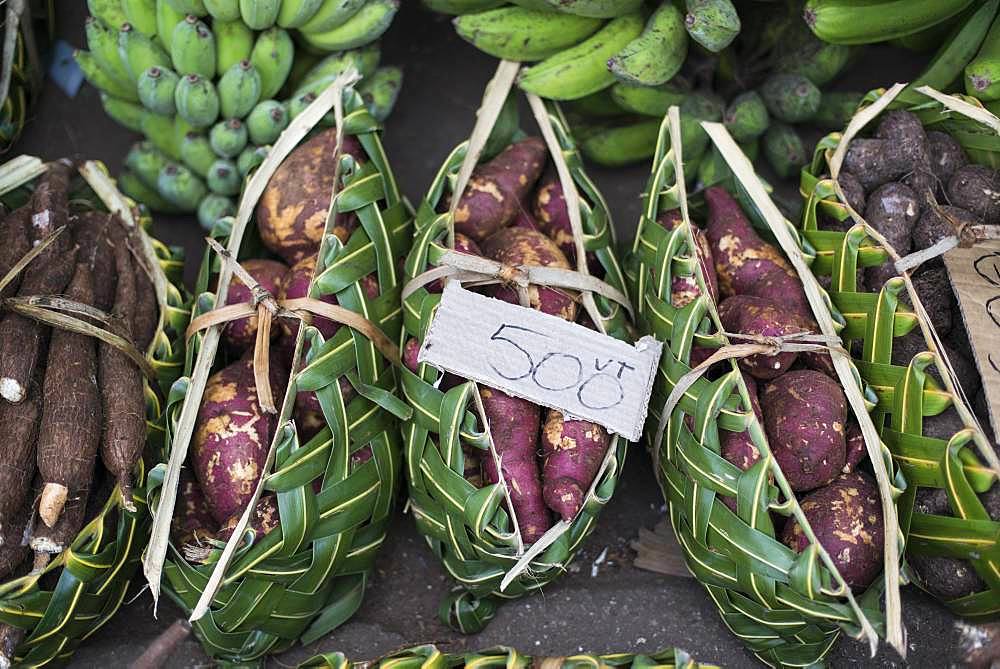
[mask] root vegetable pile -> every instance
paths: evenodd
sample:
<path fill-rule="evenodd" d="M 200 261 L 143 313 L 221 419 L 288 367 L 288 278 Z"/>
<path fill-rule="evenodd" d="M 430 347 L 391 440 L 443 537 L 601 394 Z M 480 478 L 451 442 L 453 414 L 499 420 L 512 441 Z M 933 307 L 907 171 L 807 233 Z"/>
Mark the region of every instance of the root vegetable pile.
<path fill-rule="evenodd" d="M 146 405 L 143 372 L 126 354 L 94 337 L 45 324 L 4 308 L 0 313 L 0 431 L 4 436 L 0 461 L 0 579 L 28 572 L 31 567 L 42 568 L 73 541 L 83 526 L 98 512 L 117 482 L 124 507 L 132 509 L 132 477 L 146 442 Z M 109 314 L 108 323 L 90 322 L 109 329 L 142 350 L 150 344 L 159 322 L 159 306 L 137 232 L 129 230 L 117 216 L 94 210 L 71 211 L 68 194 L 75 186 L 73 165 L 65 161 L 53 162 L 38 181 L 28 203 L 0 220 L 4 244 L 0 254 L 0 273 L 5 273 L 32 248 L 62 228 L 62 232 L 4 290 L 4 297 L 60 297 Z M 96 488 L 95 480 L 108 481 L 107 488 Z M 100 504 L 87 504 L 101 494 Z"/>

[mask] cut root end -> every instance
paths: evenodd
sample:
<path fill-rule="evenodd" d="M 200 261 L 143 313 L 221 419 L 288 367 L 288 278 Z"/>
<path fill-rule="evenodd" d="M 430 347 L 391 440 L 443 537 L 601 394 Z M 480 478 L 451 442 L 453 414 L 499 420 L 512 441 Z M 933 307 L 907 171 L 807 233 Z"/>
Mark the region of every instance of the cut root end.
<path fill-rule="evenodd" d="M 121 491 L 122 505 L 127 511 L 135 513 L 137 509 L 133 499 L 133 491 L 130 480 L 119 481 L 119 486 Z"/>
<path fill-rule="evenodd" d="M 54 526 L 62 512 L 66 502 L 68 494 L 68 490 L 66 486 L 55 483 L 46 483 L 42 491 L 39 501 L 39 514 L 46 526 L 50 528 Z"/>
<path fill-rule="evenodd" d="M 24 400 L 26 395 L 26 390 L 24 386 L 15 379 L 8 377 L 0 378 L 0 397 L 12 403 L 18 403 Z"/>

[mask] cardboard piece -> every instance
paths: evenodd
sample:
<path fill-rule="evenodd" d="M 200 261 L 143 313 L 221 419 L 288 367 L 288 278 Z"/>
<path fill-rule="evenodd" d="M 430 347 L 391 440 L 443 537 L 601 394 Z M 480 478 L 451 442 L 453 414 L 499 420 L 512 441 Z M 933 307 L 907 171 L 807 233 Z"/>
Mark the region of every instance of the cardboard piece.
<path fill-rule="evenodd" d="M 982 379 L 990 421 L 994 434 L 1000 434 L 1000 241 L 987 241 L 968 248 L 955 248 L 943 256 L 952 283 L 975 356 L 975 361 Z"/>
<path fill-rule="evenodd" d="M 419 361 L 559 411 L 567 416 L 595 422 L 632 441 L 638 441 L 645 420 L 662 344 L 651 337 L 642 337 L 634 346 L 557 317 L 483 296 L 464 289 L 454 280 L 445 287 L 442 299 L 418 356 Z"/>

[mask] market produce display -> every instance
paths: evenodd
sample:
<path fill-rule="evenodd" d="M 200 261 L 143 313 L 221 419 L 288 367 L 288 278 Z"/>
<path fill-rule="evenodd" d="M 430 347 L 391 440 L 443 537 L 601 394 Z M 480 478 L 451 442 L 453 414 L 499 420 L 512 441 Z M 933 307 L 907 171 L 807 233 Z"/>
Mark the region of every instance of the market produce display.
<path fill-rule="evenodd" d="M 394 67 L 378 67 L 380 58 L 378 39 L 391 24 L 400 0 L 89 0 L 90 17 L 86 24 L 87 51 L 77 51 L 74 57 L 90 83 L 100 90 L 105 111 L 120 124 L 145 136 L 126 156 L 122 185 L 128 194 L 159 212 L 196 212 L 203 227 L 209 231 L 217 219 L 235 214 L 241 183 L 288 124 L 336 77 L 353 66 L 364 76 L 358 88 L 373 115 L 381 121 L 390 113 L 401 85 L 402 71 Z"/>
<path fill-rule="evenodd" d="M 533 111 L 548 140 L 524 134 L 519 128 L 516 93 L 508 94 L 519 67 L 504 62 L 489 86 L 471 139 L 455 148 L 438 172 L 418 211 L 416 240 L 405 267 L 409 288 L 404 292 L 403 391 L 414 409 L 412 420 L 403 423 L 411 506 L 418 529 L 459 584 L 441 604 L 441 620 L 466 634 L 480 630 L 494 616 L 498 602 L 536 592 L 563 572 L 614 490 L 625 457 L 626 441 L 594 423 L 566 418 L 559 412 L 437 369 L 417 357 L 441 299 L 442 281 L 428 279 L 427 272 L 441 266 L 449 249 L 495 262 L 478 277 L 487 284 L 473 289 L 499 300 L 529 307 L 627 341 L 631 339 L 626 307 L 601 295 L 547 285 L 528 284 L 522 301 L 514 285 L 495 279 L 496 267 L 537 266 L 576 270 L 623 290 L 623 278 L 615 258 L 610 217 L 604 200 L 584 172 L 577 150 L 558 111 L 533 98 Z M 567 205 L 566 188 L 580 192 L 580 222 L 572 224 Z M 452 181 L 467 160 L 475 160 L 467 186 Z M 560 180 L 552 151 L 565 161 L 572 184 Z"/>
<path fill-rule="evenodd" d="M 404 403 L 395 397 L 397 351 L 391 342 L 400 332 L 400 263 L 413 237 L 410 211 L 400 196 L 380 141 L 380 125 L 368 110 L 350 75 L 338 77 L 293 123 L 250 178 L 237 217 L 218 221 L 199 273 L 185 374 L 172 388 L 167 410 L 171 427 L 166 444 L 167 462 L 154 469 L 156 485 L 150 489 L 150 507 L 156 511 L 152 545 L 145 558 L 146 574 L 157 591 L 161 567 L 166 593 L 192 617 L 193 631 L 214 661 L 259 665 L 266 655 L 318 639 L 348 620 L 361 603 L 367 581 L 395 505 L 402 449 L 397 420 L 410 415 Z M 317 127 L 330 109 L 343 99 L 341 129 Z"/>
<path fill-rule="evenodd" d="M 859 112 L 859 133 L 830 135 L 819 142 L 811 165 L 802 174 L 802 194 L 807 199 L 801 233 L 815 251 L 814 273 L 829 285 L 829 296 L 848 321 L 842 335 L 863 377 L 877 394 L 877 426 L 908 484 L 900 505 L 900 522 L 909 529 L 907 560 L 915 582 L 961 616 L 991 616 L 1000 610 L 1000 581 L 997 576 L 1000 554 L 996 531 L 1000 528 L 1000 465 L 978 368 L 986 362 L 975 358 L 944 261 L 932 251 L 944 239 L 964 235 L 975 245 L 977 233 L 1000 222 L 995 195 L 1000 172 L 978 162 L 984 145 L 968 151 L 962 146 L 971 136 L 961 129 L 980 122 L 955 111 L 950 121 L 926 94 L 922 108 L 894 109 L 905 94 L 897 88 L 871 93 Z M 923 262 L 911 268 L 904 279 L 894 265 L 896 258 L 930 251 Z"/>
<path fill-rule="evenodd" d="M 82 640 L 109 620 L 121 604 L 149 536 L 150 521 L 145 502 L 146 469 L 142 454 L 153 455 L 162 444 L 164 427 L 161 419 L 163 394 L 180 373 L 183 361 L 180 336 L 190 314 L 183 292 L 176 287 L 182 271 L 182 255 L 149 237 L 150 219 L 138 217 L 136 204 L 123 198 L 100 163 L 43 162 L 24 155 L 0 167 L 4 213 L 0 229 L 5 244 L 0 261 L 0 425 L 5 444 L 0 466 L 0 638 L 0 662 L 25 667 L 67 662 Z"/>
<path fill-rule="evenodd" d="M 41 91 L 44 72 L 44 63 L 39 48 L 51 41 L 55 8 L 52 2 L 32 3 L 27 0 L 6 3 L 4 14 L 0 18 L 5 47 L 0 65 L 0 144 L 0 152 L 6 152 L 18 138 L 28 118 L 29 112 Z M 36 34 L 36 26 L 44 27 L 47 33 Z M 36 5 L 32 11 L 31 4 Z"/>
<path fill-rule="evenodd" d="M 828 311 L 813 278 L 793 261 L 800 247 L 789 247 L 774 228 L 764 228 L 782 244 L 770 243 L 751 220 L 769 223 L 788 236 L 787 223 L 767 197 L 750 164 L 721 123 L 703 126 L 733 171 L 739 199 L 718 185 L 703 190 L 704 221 L 692 220 L 682 167 L 684 143 L 681 115 L 675 106 L 664 121 L 635 243 L 625 266 L 641 332 L 652 333 L 666 342 L 645 431 L 675 532 L 691 573 L 704 585 L 729 626 L 763 662 L 773 666 L 803 666 L 822 661 L 843 630 L 877 644 L 876 629 L 894 644 L 902 643 L 898 601 L 897 525 L 892 499 L 891 459 L 861 435 L 873 435 L 865 389 L 853 368 L 835 369 L 834 356 L 846 362 L 831 337 L 841 316 Z M 884 615 L 876 604 L 884 594 L 887 601 Z M 762 214 L 762 199 L 772 210 Z"/>

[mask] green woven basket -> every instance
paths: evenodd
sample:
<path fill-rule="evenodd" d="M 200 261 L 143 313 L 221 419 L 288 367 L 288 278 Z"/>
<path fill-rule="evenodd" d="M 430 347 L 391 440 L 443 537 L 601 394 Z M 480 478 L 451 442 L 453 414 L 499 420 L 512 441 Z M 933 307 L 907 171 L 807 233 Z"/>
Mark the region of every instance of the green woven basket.
<path fill-rule="evenodd" d="M 848 322 L 841 337 L 855 352 L 855 365 L 878 398 L 872 418 L 909 486 L 899 505 L 900 526 L 908 535 L 907 556 L 946 557 L 966 562 L 986 585 L 981 591 L 944 602 L 955 614 L 974 617 L 1000 614 L 1000 522 L 991 519 L 976 495 L 997 487 L 1000 474 L 995 454 L 990 462 L 991 445 L 956 387 L 959 382 L 938 366 L 938 348 L 930 321 L 920 322 L 920 318 L 900 300 L 909 296 L 905 280 L 900 277 L 890 279 L 879 293 L 857 292 L 855 268 L 876 266 L 889 261 L 889 255 L 859 222 L 845 232 L 818 228 L 820 214 L 842 222 L 851 218 L 847 206 L 840 201 L 830 172 L 835 152 L 845 136 L 834 132 L 818 142 L 812 162 L 801 173 L 801 192 L 806 203 L 799 231 L 817 253 L 811 270 L 819 277 L 830 277 L 829 297 Z M 979 122 L 924 96 L 926 103 L 911 107 L 928 127 L 954 133 L 974 161 L 990 163 L 991 145 L 1000 149 L 1000 134 Z M 924 436 L 924 419 L 938 415 L 953 406 L 966 427 L 946 439 Z M 946 489 L 951 513 L 946 516 L 916 512 L 913 507 L 920 488 Z M 892 364 L 893 350 L 900 337 L 921 330 L 926 349 L 904 366 Z M 877 116 L 901 90 L 899 84 L 888 91 L 875 90 L 864 99 L 858 113 Z M 978 106 L 971 98 L 957 97 L 962 102 Z M 915 573 L 913 581 L 924 586 Z"/>
<path fill-rule="evenodd" d="M 300 639 L 308 644 L 345 622 L 359 608 L 377 551 L 385 536 L 397 495 L 402 446 L 396 419 L 409 415 L 407 405 L 397 398 L 394 364 L 362 333 L 344 325 L 328 341 L 311 325 L 300 329 L 298 351 L 304 338 L 310 344 L 300 371 L 290 376 L 284 402 L 280 399 L 279 427 L 272 443 L 273 464 L 262 479 L 262 490 L 276 493 L 281 525 L 256 542 L 251 532 L 230 542 L 231 560 L 216 543 L 205 565 L 186 562 L 179 546 L 171 545 L 163 571 L 167 593 L 187 613 L 195 612 L 204 596 L 205 614 L 193 622 L 193 629 L 209 656 L 222 664 L 260 664 L 265 654 L 281 652 Z M 344 245 L 330 234 L 322 245 L 311 296 L 336 295 L 339 305 L 365 317 L 395 341 L 401 328 L 399 263 L 413 237 L 410 209 L 401 197 L 380 141 L 380 126 L 366 109 L 360 95 L 350 87 L 343 89 L 343 134 L 356 137 L 367 157 L 359 163 L 345 153 L 341 159 L 341 180 L 334 202 L 335 212 L 354 212 L 361 223 Z M 218 326 L 192 336 L 184 375 L 171 389 L 167 410 L 169 418 L 165 453 L 171 464 L 157 466 L 151 474 L 150 507 L 157 510 L 157 522 L 168 528 L 173 509 L 160 504 L 163 481 L 183 463 L 191 432 L 186 412 L 197 412 L 208 369 L 217 364 Z M 275 167 L 335 103 L 336 82 L 284 132 L 258 173 L 266 181 Z M 297 390 L 316 390 L 327 426 L 308 441 L 300 440 L 295 423 L 289 419 Z M 201 270 L 193 317 L 208 312 L 220 303 L 218 294 L 205 291 L 219 270 L 218 259 L 207 252 Z M 211 234 L 234 252 L 251 250 L 255 244 L 238 220 L 221 219 Z M 375 271 L 381 294 L 368 298 L 359 280 Z M 350 454 L 370 445 L 372 458 L 351 470 Z M 358 395 L 346 402 L 339 382 L 345 376 Z M 155 581 L 156 564 L 152 550 L 146 561 L 147 576 Z M 241 206 L 249 216 L 257 199 L 246 195 Z M 210 594 L 212 573 L 220 579 L 218 589 Z M 245 191 L 254 190 L 253 175 Z"/>
<path fill-rule="evenodd" d="M 146 467 L 142 460 L 136 466 L 133 499 L 136 509 L 133 513 L 122 507 L 120 490 L 116 487 L 91 521 L 83 528 L 69 547 L 51 560 L 44 570 L 0 583 L 0 622 L 25 630 L 24 640 L 16 650 L 15 665 L 29 667 L 66 664 L 80 644 L 107 622 L 118 609 L 139 566 L 141 553 L 149 539 L 150 519 L 145 503 Z M 161 398 L 181 372 L 183 364 L 182 334 L 191 314 L 182 288 L 183 250 L 168 247 L 151 236 L 152 221 L 138 206 L 118 193 L 103 164 L 90 161 L 79 168 L 86 183 L 74 185 L 74 205 L 90 209 L 119 211 L 126 225 L 138 225 L 149 244 L 147 252 L 160 287 L 161 322 L 146 357 L 157 374 L 159 388 L 154 391 L 146 384 L 147 456 L 162 448 L 164 431 Z M 0 167 L 0 179 L 4 184 L 3 203 L 15 206 L 25 201 L 30 184 L 45 168 L 39 159 L 22 156 Z M 29 186 L 7 191 L 22 182 Z"/>
<path fill-rule="evenodd" d="M 535 657 L 521 653 L 511 647 L 499 646 L 476 652 L 444 652 L 434 645 L 427 644 L 398 651 L 374 661 L 351 661 L 342 653 L 329 653 L 316 656 L 299 665 L 300 669 L 350 669 L 354 667 L 377 667 L 381 669 L 448 669 L 452 667 L 469 667 L 477 669 L 529 669 L 533 667 L 544 669 L 610 669 L 616 667 L 639 669 L 712 669 L 714 665 L 701 664 L 695 661 L 683 650 L 671 648 L 650 654 L 619 653 L 602 655 L 582 654 L 559 657 Z"/>
<path fill-rule="evenodd" d="M 681 169 L 680 122 L 674 107 L 662 125 L 633 250 L 626 260 L 626 272 L 640 330 L 666 342 L 655 385 L 645 432 L 676 535 L 691 573 L 702 583 L 720 611 L 725 623 L 759 659 L 771 666 L 811 666 L 822 662 L 842 631 L 868 640 L 873 652 L 878 636 L 885 635 L 885 618 L 880 610 L 882 594 L 889 592 L 890 620 L 896 643 L 903 641 L 898 619 L 897 564 L 891 563 L 884 582 L 879 578 L 859 597 L 852 597 L 833 564 L 816 542 L 798 555 L 778 539 L 780 517 L 797 518 L 811 539 L 813 535 L 769 448 L 764 430 L 749 407 L 749 394 L 734 359 L 721 363 L 730 369 L 714 381 L 701 377 L 683 393 L 664 423 L 659 423 L 667 400 L 675 386 L 692 370 L 689 361 L 693 345 L 717 349 L 728 344 L 696 256 Z M 767 204 L 769 219 L 792 230 L 767 197 L 749 162 L 719 124 L 703 124 L 736 176 L 735 183 L 754 188 L 759 200 L 742 193 L 738 197 L 753 222 L 766 226 L 759 232 L 770 237 L 761 209 L 749 203 Z M 749 432 L 762 457 L 745 472 L 720 456 L 719 431 Z M 677 276 L 696 277 L 701 294 L 681 309 L 672 305 L 671 280 Z M 854 408 L 865 412 L 871 398 L 856 380 L 845 390 Z M 685 222 L 670 231 L 656 222 L 661 212 L 680 207 Z M 808 259 L 793 240 L 781 248 L 795 262 Z M 816 321 L 833 329 L 837 315 L 817 310 L 813 301 Z M 883 499 L 886 526 L 895 528 L 891 505 Z M 896 541 L 888 541 L 887 560 L 899 548 Z M 735 497 L 736 513 L 720 497 Z M 879 462 L 891 464 L 883 448 Z M 740 180 L 736 163 L 743 163 L 744 175 Z M 656 438 L 659 427 L 664 428 L 663 439 Z"/>
<path fill-rule="evenodd" d="M 413 419 L 403 424 L 410 505 L 418 529 L 457 585 L 441 603 L 441 621 L 466 634 L 482 629 L 494 615 L 499 602 L 536 592 L 563 573 L 584 540 L 593 529 L 602 508 L 612 496 L 625 461 L 627 440 L 614 435 L 606 458 L 578 515 L 558 533 L 537 542 L 545 548 L 530 554 L 521 544 L 503 504 L 504 489 L 501 483 L 477 488 L 464 478 L 463 446 L 490 452 L 493 447 L 473 404 L 477 387 L 469 381 L 444 392 L 438 388 L 443 373 L 427 364 L 419 365 L 419 374 L 402 370 L 402 388 L 413 409 Z M 615 257 L 613 232 L 606 202 L 583 170 L 582 161 L 557 107 L 535 107 L 539 122 L 550 124 L 580 196 L 584 246 L 597 260 L 604 271 L 603 281 L 624 292 L 624 280 Z M 448 248 L 449 214 L 437 213 L 450 195 L 470 142 L 464 142 L 455 148 L 438 171 L 417 213 L 415 242 L 406 264 L 407 280 L 437 266 Z M 403 300 L 404 334 L 401 344 L 410 338 L 422 341 L 442 296 L 419 288 Z M 618 304 L 594 294 L 598 317 L 607 335 L 630 342 L 631 332 L 626 312 Z M 498 152 L 521 134 L 516 123 L 499 122 L 493 127 L 483 159 L 490 157 L 489 147 Z M 511 89 L 498 84 L 501 72 L 487 90 L 504 95 Z"/>

